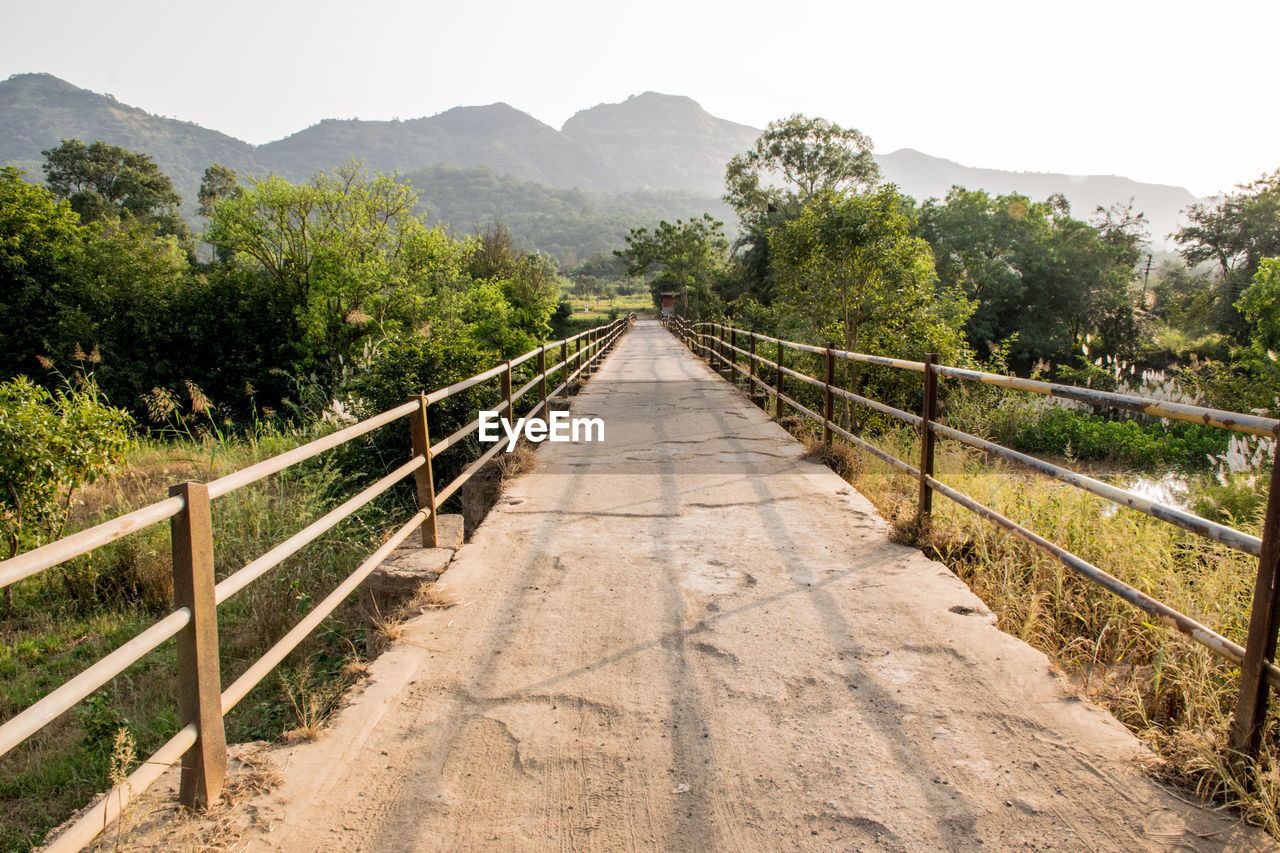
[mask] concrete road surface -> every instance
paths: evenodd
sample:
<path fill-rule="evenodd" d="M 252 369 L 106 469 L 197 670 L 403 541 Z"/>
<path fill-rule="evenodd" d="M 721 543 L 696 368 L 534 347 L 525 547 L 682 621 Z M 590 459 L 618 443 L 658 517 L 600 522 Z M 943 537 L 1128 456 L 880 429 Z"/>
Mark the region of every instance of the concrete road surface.
<path fill-rule="evenodd" d="M 370 682 L 320 740 L 278 752 L 285 781 L 253 806 L 271 827 L 249 838 L 249 849 L 291 851 L 622 850 L 1088 850 L 1099 851 L 1273 849 L 1269 841 L 1154 783 L 1134 765 L 1141 745 L 1107 713 L 1074 697 L 1037 651 L 997 630 L 989 610 L 946 568 L 890 540 L 872 505 L 826 468 L 800 458 L 801 446 L 653 322 L 640 322 L 573 403 L 574 415 L 602 416 L 607 426 L 603 443 L 542 445 L 539 469 L 515 482 L 441 580 L 460 604 L 415 620 L 404 638 L 374 663 Z"/>

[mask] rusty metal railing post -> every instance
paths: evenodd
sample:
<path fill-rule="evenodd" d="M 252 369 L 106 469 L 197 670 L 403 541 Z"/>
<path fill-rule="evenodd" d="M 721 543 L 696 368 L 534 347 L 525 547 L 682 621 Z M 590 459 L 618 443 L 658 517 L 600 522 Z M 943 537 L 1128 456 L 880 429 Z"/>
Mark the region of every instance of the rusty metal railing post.
<path fill-rule="evenodd" d="M 832 389 L 834 381 L 834 368 L 835 364 L 834 349 L 834 343 L 828 342 L 826 346 L 825 361 L 824 411 L 823 432 L 823 442 L 824 446 L 830 446 L 832 438 L 832 420 L 834 416 L 834 397 Z"/>
<path fill-rule="evenodd" d="M 737 342 L 737 332 L 736 328 L 731 327 L 730 332 L 730 345 L 729 354 L 731 361 L 731 380 L 736 386 L 738 382 L 736 363 L 737 354 L 736 350 Z"/>
<path fill-rule="evenodd" d="M 784 388 L 784 375 L 783 371 L 784 361 L 784 348 L 780 339 L 777 345 L 776 375 L 775 380 L 776 403 L 775 412 L 776 418 L 780 423 L 784 416 L 785 408 L 783 400 Z"/>
<path fill-rule="evenodd" d="M 917 521 L 923 522 L 931 515 L 933 491 L 926 480 L 934 474 L 934 449 L 935 437 L 932 427 L 936 414 L 937 373 L 933 369 L 938 359 L 937 354 L 929 353 L 924 357 L 924 397 L 920 430 L 921 452 L 919 470 L 920 474 Z"/>
<path fill-rule="evenodd" d="M 196 723 L 198 731 L 197 742 L 183 755 L 179 789 L 180 802 L 188 808 L 203 809 L 220 797 L 227 766 L 227 753 L 222 712 L 211 512 L 208 485 L 189 482 L 170 487 L 169 495 L 183 498 L 186 506 L 171 520 L 171 548 L 175 608 L 190 608 L 191 620 L 176 637 L 180 726 Z"/>
<path fill-rule="evenodd" d="M 1280 478 L 1276 463 L 1280 456 L 1280 442 L 1277 455 L 1273 460 L 1272 472 L 1244 659 L 1241 665 L 1241 684 L 1231 731 L 1231 749 L 1250 759 L 1256 759 L 1260 750 L 1266 717 L 1269 694 L 1269 683 L 1263 671 L 1263 663 L 1274 659 L 1277 642 L 1277 630 L 1280 625 L 1280 598 L 1277 594 L 1277 587 L 1280 583 Z"/>
<path fill-rule="evenodd" d="M 545 353 L 547 348 L 542 344 L 539 348 L 536 361 L 536 366 L 539 376 L 539 402 L 542 407 L 544 419 L 546 416 L 545 406 L 547 399 L 547 390 L 546 367 Z"/>
<path fill-rule="evenodd" d="M 421 543 L 423 548 L 433 548 L 437 546 L 438 539 L 436 498 L 432 465 L 427 408 L 427 399 L 425 393 L 417 394 L 418 408 L 409 415 L 412 451 L 415 457 L 420 455 L 425 458 L 425 463 L 414 472 L 418 507 L 420 511 L 425 510 L 428 515 L 421 527 Z"/>

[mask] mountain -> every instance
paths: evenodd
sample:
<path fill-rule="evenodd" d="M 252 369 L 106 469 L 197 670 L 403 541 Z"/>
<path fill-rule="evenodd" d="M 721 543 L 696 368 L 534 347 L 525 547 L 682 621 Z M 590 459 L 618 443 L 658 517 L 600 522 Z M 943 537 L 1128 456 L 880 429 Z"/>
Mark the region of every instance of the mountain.
<path fill-rule="evenodd" d="M 710 116 L 692 98 L 660 94 L 649 91 L 615 104 L 603 104 L 578 112 L 563 125 L 562 133 L 614 166 L 635 177 L 638 186 L 654 189 L 678 189 L 718 196 L 724 193 L 724 165 L 733 155 L 746 151 L 761 133 L 759 129 Z"/>
<path fill-rule="evenodd" d="M 195 124 L 157 116 L 45 74 L 20 74 L 0 83 L 0 163 L 17 163 L 39 180 L 42 150 L 56 146 L 62 138 L 98 139 L 149 154 L 174 180 L 190 214 L 203 169 L 216 161 L 245 174 L 278 173 L 295 180 L 357 158 L 380 171 L 418 172 L 418 180 L 444 180 L 436 166 L 487 167 L 493 174 L 467 178 L 476 188 L 487 187 L 494 195 L 461 205 L 454 192 L 462 178 L 452 173 L 442 191 L 455 211 L 510 208 L 514 187 L 531 182 L 553 190 L 577 190 L 612 197 L 633 191 L 678 192 L 679 196 L 641 205 L 646 211 L 691 208 L 684 215 L 720 210 L 725 162 L 751 146 L 761 130 L 712 116 L 690 98 L 647 92 L 615 104 L 602 104 L 577 112 L 559 131 L 504 103 L 455 108 L 436 115 L 404 121 L 326 120 L 276 141 L 257 147 Z M 1076 216 L 1088 219 L 1096 208 L 1134 199 L 1136 209 L 1147 215 L 1156 244 L 1179 225 L 1179 212 L 1196 199 L 1182 187 L 1142 183 L 1115 176 L 1084 176 L 977 169 L 906 148 L 878 157 L 884 176 L 918 199 L 945 196 L 952 184 L 997 193 L 1021 192 L 1039 200 L 1056 191 L 1066 195 Z M 527 202 L 542 195 L 524 188 L 517 194 Z M 603 207 L 622 217 L 622 207 L 609 203 Z M 475 222 L 453 223 L 468 230 Z M 578 220 L 590 215 L 580 206 Z M 432 188 L 420 186 L 429 199 Z"/>
<path fill-rule="evenodd" d="M 430 117 L 399 121 L 327 120 L 278 141 L 257 148 L 258 159 L 294 180 L 327 169 L 354 157 L 364 159 L 369 167 L 383 172 L 404 171 L 430 165 L 487 166 L 501 174 L 554 187 L 576 187 L 617 190 L 631 188 L 631 182 L 590 151 L 535 118 L 502 102 L 486 106 L 458 107 Z"/>
<path fill-rule="evenodd" d="M 148 154 L 170 178 L 184 198 L 193 200 L 205 168 L 216 161 L 244 173 L 266 171 L 258 160 L 253 146 L 225 134 L 183 121 L 157 116 L 116 101 L 112 96 L 99 94 L 75 86 L 49 74 L 20 74 L 0 83 L 0 163 L 21 165 L 32 179 L 41 179 L 42 150 L 54 148 L 64 139 L 77 138 L 87 142 L 98 140 Z"/>
<path fill-rule="evenodd" d="M 1134 210 L 1146 213 L 1154 245 L 1167 244 L 1166 237 L 1182 225 L 1181 211 L 1198 199 L 1183 187 L 1139 182 L 1119 176 L 1080 176 L 1052 173 L 1018 172 L 970 167 L 907 148 L 877 158 L 884 180 L 894 182 L 905 192 L 920 200 L 932 197 L 944 198 L 952 186 L 961 186 L 971 189 L 983 189 L 992 194 L 1021 193 L 1039 201 L 1054 193 L 1061 193 L 1070 201 L 1073 217 L 1087 220 L 1093 216 L 1097 208 L 1133 200 Z"/>

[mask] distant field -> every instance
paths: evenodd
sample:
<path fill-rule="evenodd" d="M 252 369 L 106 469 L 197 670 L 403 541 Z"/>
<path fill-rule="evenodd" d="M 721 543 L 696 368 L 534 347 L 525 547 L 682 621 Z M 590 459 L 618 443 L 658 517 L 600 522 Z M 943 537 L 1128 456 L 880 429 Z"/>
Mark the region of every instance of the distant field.
<path fill-rule="evenodd" d="M 627 296 L 619 296 L 610 298 L 590 299 L 585 300 L 580 298 L 568 296 L 568 300 L 574 307 L 574 318 L 607 318 L 609 311 L 615 308 L 621 312 L 653 313 L 654 309 L 651 297 L 646 293 Z M 583 311 L 584 304 L 589 306 L 589 311 Z"/>

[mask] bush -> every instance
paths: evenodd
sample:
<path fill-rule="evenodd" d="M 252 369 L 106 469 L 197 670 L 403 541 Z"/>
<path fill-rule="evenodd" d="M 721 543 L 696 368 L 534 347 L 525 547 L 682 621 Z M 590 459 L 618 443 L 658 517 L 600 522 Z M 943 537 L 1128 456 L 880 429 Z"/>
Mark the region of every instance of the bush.
<path fill-rule="evenodd" d="M 107 405 L 101 398 L 91 376 L 51 393 L 22 375 L 0 385 L 0 527 L 8 546 L 8 558 L 58 533 L 64 525 L 74 491 L 115 469 L 134 442 L 132 434 L 133 420 L 126 412 Z"/>
<path fill-rule="evenodd" d="M 1224 431 L 1194 423 L 1126 420 L 1110 420 L 1082 411 L 1036 400 L 1030 405 L 1002 405 L 1000 414 L 993 419 L 994 440 L 1023 451 L 1069 455 L 1073 458 L 1113 462 L 1141 468 L 1166 468 L 1174 466 L 1203 469 L 1211 456 L 1222 451 L 1230 435 Z"/>

